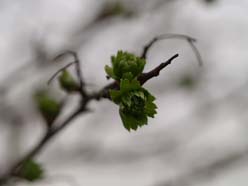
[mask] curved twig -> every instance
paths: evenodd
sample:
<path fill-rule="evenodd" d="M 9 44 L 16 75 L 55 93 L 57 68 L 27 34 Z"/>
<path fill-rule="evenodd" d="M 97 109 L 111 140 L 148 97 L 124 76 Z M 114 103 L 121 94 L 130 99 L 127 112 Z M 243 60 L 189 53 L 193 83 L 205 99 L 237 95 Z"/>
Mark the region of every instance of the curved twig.
<path fill-rule="evenodd" d="M 55 60 L 57 60 L 62 57 L 66 55 L 72 55 L 74 59 L 76 66 L 76 71 L 79 81 L 81 90 L 83 88 L 85 84 L 83 80 L 82 73 L 80 66 L 80 61 L 76 52 L 68 50 L 55 57 L 54 61 Z"/>
<path fill-rule="evenodd" d="M 48 81 L 47 84 L 50 85 L 51 83 L 54 79 L 54 77 L 55 79 L 57 75 L 64 70 L 65 70 L 72 65 L 76 63 L 75 62 L 76 61 L 71 62 L 58 70 L 59 71 L 56 71 Z"/>
<path fill-rule="evenodd" d="M 154 44 L 159 41 L 167 39 L 177 39 L 186 40 L 188 42 L 194 53 L 200 66 L 204 65 L 203 64 L 203 61 L 201 57 L 200 53 L 196 46 L 195 47 L 194 42 L 196 42 L 196 39 L 192 37 L 182 34 L 173 34 L 169 33 L 167 34 L 163 34 L 153 38 L 149 43 L 145 45 L 143 51 L 141 55 L 142 58 L 146 59 L 149 51 Z"/>
<path fill-rule="evenodd" d="M 68 50 L 66 51 L 65 51 L 54 58 L 55 61 L 58 60 L 66 55 L 70 55 L 73 56 L 75 65 L 76 65 L 76 72 L 79 83 L 80 90 L 81 90 L 80 92 L 82 96 L 83 97 L 87 97 L 87 94 L 85 88 L 85 83 L 83 79 L 83 75 L 81 74 L 83 74 L 80 66 L 80 61 L 76 52 Z M 55 73 L 51 79 L 51 80 L 55 78 L 54 77 L 63 70 L 67 68 L 69 68 L 65 66 L 65 67 L 61 69 L 56 73 Z"/>

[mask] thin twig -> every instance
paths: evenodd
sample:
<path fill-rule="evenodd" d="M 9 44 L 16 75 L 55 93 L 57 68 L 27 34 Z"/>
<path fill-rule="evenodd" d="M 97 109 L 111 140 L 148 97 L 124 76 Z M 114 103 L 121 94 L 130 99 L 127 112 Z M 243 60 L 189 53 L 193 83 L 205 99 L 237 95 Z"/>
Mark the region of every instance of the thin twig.
<path fill-rule="evenodd" d="M 82 97 L 86 98 L 87 96 L 86 90 L 85 87 L 85 83 L 83 79 L 82 71 L 80 65 L 80 61 L 76 52 L 68 50 L 55 57 L 54 59 L 55 61 L 61 58 L 66 55 L 72 55 L 74 59 L 74 64 L 76 64 L 76 73 L 78 78 L 80 90 L 80 95 L 81 93 Z M 60 69 L 57 74 L 53 75 L 53 78 L 60 72 L 65 69 L 68 67 L 66 67 L 61 69 Z"/>
<path fill-rule="evenodd" d="M 57 59 L 64 56 L 65 55 L 70 54 L 68 55 L 72 55 L 76 64 L 76 71 L 78 78 L 80 86 L 80 87 L 82 90 L 85 84 L 83 80 L 82 73 L 80 65 L 80 61 L 76 52 L 68 50 L 64 52 L 58 56 L 57 55 Z"/>
<path fill-rule="evenodd" d="M 47 84 L 50 85 L 50 84 L 59 73 L 65 70 L 72 65 L 76 63 L 75 62 L 76 61 L 71 62 L 58 70 L 59 71 L 56 71 L 48 81 Z"/>
<path fill-rule="evenodd" d="M 199 64 L 199 66 L 203 66 L 203 64 L 204 64 L 200 53 L 196 46 L 195 47 L 194 41 L 188 39 L 188 42 L 194 53 L 196 57 Z"/>
<path fill-rule="evenodd" d="M 144 46 L 143 53 L 142 51 L 141 57 L 145 59 L 147 58 L 147 55 L 152 46 L 157 42 L 162 40 L 169 39 L 179 39 L 186 40 L 189 44 L 193 51 L 196 56 L 198 62 L 201 67 L 203 65 L 203 61 L 201 57 L 200 53 L 197 48 L 193 43 L 196 42 L 196 39 L 186 35 L 182 34 L 174 34 L 168 33 L 170 34 L 166 34 L 160 35 L 158 36 L 153 38 L 148 44 Z"/>

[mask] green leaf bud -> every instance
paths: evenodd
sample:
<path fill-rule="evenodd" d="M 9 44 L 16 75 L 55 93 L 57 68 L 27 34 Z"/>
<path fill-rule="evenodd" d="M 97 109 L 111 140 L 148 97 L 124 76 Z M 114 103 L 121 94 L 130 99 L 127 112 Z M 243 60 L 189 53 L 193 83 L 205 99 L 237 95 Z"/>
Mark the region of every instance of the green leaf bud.
<path fill-rule="evenodd" d="M 60 87 L 64 90 L 69 93 L 70 92 L 78 91 L 79 90 L 79 86 L 77 82 L 74 79 L 70 73 L 66 70 L 65 69 L 59 77 L 59 81 Z"/>
<path fill-rule="evenodd" d="M 44 173 L 44 172 L 40 164 L 37 163 L 32 160 L 28 160 L 26 161 L 25 161 L 21 167 L 19 174 L 20 177 L 29 181 L 36 181 L 42 178 Z"/>
<path fill-rule="evenodd" d="M 119 81 L 122 79 L 126 79 L 131 80 L 139 76 L 143 71 L 146 62 L 145 60 L 130 53 L 121 51 L 118 51 L 116 56 L 112 56 L 111 59 L 112 67 L 110 67 L 107 65 L 105 66 L 105 70 L 108 76 L 111 77 L 116 80 Z"/>
<path fill-rule="evenodd" d="M 60 103 L 49 95 L 48 94 L 48 93 L 44 91 L 39 91 L 41 92 L 36 93 L 34 99 L 35 97 L 36 104 L 38 108 L 38 109 L 46 122 L 48 127 L 50 127 L 54 121 L 60 113 L 62 105 L 61 103 Z"/>

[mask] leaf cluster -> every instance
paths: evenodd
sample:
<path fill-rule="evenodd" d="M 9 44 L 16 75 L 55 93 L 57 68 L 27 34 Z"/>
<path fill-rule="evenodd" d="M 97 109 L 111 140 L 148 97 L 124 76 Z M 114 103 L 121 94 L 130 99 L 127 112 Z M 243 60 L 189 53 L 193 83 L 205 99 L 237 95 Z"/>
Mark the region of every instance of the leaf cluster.
<path fill-rule="evenodd" d="M 117 55 L 111 57 L 112 67 L 105 65 L 105 70 L 108 75 L 120 83 L 119 90 L 110 90 L 110 95 L 113 102 L 119 105 L 119 113 L 123 123 L 124 127 L 129 131 L 132 129 L 137 131 L 137 128 L 147 124 L 148 122 L 148 116 L 153 118 L 156 113 L 156 106 L 154 102 L 155 98 L 149 91 L 142 87 L 139 81 L 137 80 L 138 76 L 142 74 L 146 62 L 145 60 L 130 53 L 126 52 L 118 51 Z"/>
<path fill-rule="evenodd" d="M 133 54 L 127 52 L 119 51 L 118 51 L 116 56 L 111 56 L 111 59 L 112 67 L 110 67 L 107 65 L 105 66 L 105 70 L 109 77 L 110 77 L 118 81 L 119 81 L 122 79 L 127 79 L 131 80 L 135 78 L 142 73 L 146 62 L 144 59 L 138 57 Z"/>

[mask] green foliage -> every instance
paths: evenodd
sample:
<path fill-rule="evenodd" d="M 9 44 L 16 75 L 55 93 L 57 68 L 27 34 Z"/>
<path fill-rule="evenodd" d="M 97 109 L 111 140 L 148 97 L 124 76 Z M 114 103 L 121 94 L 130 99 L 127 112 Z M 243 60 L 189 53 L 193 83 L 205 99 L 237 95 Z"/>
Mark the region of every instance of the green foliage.
<path fill-rule="evenodd" d="M 112 68 L 107 65 L 105 66 L 105 70 L 109 77 L 113 78 L 121 84 L 119 90 L 110 90 L 110 94 L 111 98 L 119 107 L 119 113 L 123 123 L 124 127 L 129 131 L 132 129 L 137 131 L 137 128 L 147 124 L 148 120 L 148 117 L 153 117 L 156 113 L 156 106 L 154 102 L 155 97 L 150 94 L 146 89 L 141 86 L 139 81 L 137 80 L 138 76 L 142 74 L 146 62 L 145 60 L 130 53 L 121 51 L 118 51 L 116 56 L 111 56 Z"/>
<path fill-rule="evenodd" d="M 79 86 L 77 82 L 74 79 L 70 73 L 66 70 L 65 69 L 59 77 L 59 82 L 62 89 L 69 93 L 72 92 L 77 91 L 79 90 Z"/>
<path fill-rule="evenodd" d="M 123 123 L 124 127 L 129 131 L 132 129 L 137 131 L 137 128 L 147 124 L 148 120 L 148 117 L 153 117 L 156 113 L 156 106 L 154 102 L 155 98 L 145 89 L 141 86 L 137 78 L 143 71 L 144 67 L 146 63 L 145 60 L 138 57 L 130 53 L 119 51 L 116 56 L 112 56 L 111 60 L 112 64 L 112 68 L 106 65 L 105 70 L 108 75 L 114 79 L 120 82 L 120 90 L 110 90 L 110 94 L 111 98 L 115 103 L 119 105 L 119 113 Z"/>
<path fill-rule="evenodd" d="M 146 61 L 145 60 L 130 53 L 121 51 L 118 51 L 116 56 L 112 56 L 111 59 L 112 67 L 110 67 L 107 65 L 105 66 L 105 70 L 109 77 L 110 77 L 118 81 L 119 81 L 122 79 L 127 79 L 131 80 L 135 78 L 141 74 L 143 70 L 146 63 Z"/>
<path fill-rule="evenodd" d="M 20 177 L 25 179 L 29 181 L 36 181 L 42 178 L 44 173 L 43 169 L 42 169 L 41 165 L 40 165 L 36 162 L 35 162 L 32 160 L 27 160 L 22 166 L 20 170 Z"/>
<path fill-rule="evenodd" d="M 49 128 L 53 122 L 57 117 L 59 114 L 61 110 L 61 104 L 56 100 L 49 95 L 48 92 L 44 91 L 38 91 L 34 96 L 36 104 L 41 114 L 45 120 Z"/>
<path fill-rule="evenodd" d="M 121 80 L 120 89 L 121 90 L 114 90 L 110 91 L 110 94 L 112 99 L 115 103 L 119 105 L 119 112 L 124 126 L 128 131 L 132 130 L 130 129 L 137 130 L 137 128 L 147 124 L 148 118 L 146 117 L 153 117 L 156 113 L 156 108 L 157 108 L 153 101 L 156 99 L 147 91 L 147 90 L 140 86 L 140 83 L 136 80 L 131 80 L 123 79 L 125 80 Z"/>

